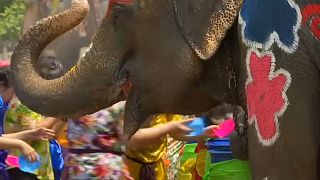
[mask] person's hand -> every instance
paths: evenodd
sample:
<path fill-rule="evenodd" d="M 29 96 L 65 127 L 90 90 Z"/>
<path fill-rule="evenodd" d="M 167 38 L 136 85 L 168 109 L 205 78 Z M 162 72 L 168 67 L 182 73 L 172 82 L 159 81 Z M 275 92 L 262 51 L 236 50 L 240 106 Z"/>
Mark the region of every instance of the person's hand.
<path fill-rule="evenodd" d="M 19 150 L 26 158 L 27 159 L 31 162 L 37 161 L 38 157 L 38 154 L 36 152 L 30 145 L 23 141 L 20 141 L 22 142 L 18 145 L 20 145 Z"/>
<path fill-rule="evenodd" d="M 29 138 L 27 139 L 34 140 L 43 140 L 52 139 L 55 135 L 55 131 L 53 130 L 41 127 L 42 128 L 38 128 L 31 130 L 29 130 L 28 135 Z"/>
<path fill-rule="evenodd" d="M 211 125 L 205 128 L 203 133 L 202 136 L 204 136 L 206 138 L 216 138 L 217 136 L 216 137 L 214 131 L 220 128 L 218 127 L 220 126 L 215 125 Z"/>
<path fill-rule="evenodd" d="M 188 123 L 193 121 L 195 119 L 187 119 L 189 120 L 179 121 L 173 121 L 168 123 L 169 127 L 169 131 L 168 134 L 173 138 L 177 140 L 181 140 L 186 139 L 188 135 L 192 130 L 192 129 L 187 126 Z"/>

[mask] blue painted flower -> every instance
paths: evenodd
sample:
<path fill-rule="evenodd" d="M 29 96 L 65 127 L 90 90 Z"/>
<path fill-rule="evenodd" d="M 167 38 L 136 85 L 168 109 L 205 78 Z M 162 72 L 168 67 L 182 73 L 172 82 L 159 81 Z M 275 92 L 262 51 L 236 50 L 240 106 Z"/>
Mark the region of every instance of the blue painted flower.
<path fill-rule="evenodd" d="M 240 24 L 242 24 L 242 35 L 245 42 L 250 46 L 257 48 L 262 48 L 268 50 L 271 46 L 275 41 L 279 47 L 286 52 L 291 53 L 295 51 L 299 40 L 297 32 L 300 27 L 301 21 L 301 15 L 300 10 L 298 5 L 291 0 L 245 0 L 242 9 L 240 13 Z"/>

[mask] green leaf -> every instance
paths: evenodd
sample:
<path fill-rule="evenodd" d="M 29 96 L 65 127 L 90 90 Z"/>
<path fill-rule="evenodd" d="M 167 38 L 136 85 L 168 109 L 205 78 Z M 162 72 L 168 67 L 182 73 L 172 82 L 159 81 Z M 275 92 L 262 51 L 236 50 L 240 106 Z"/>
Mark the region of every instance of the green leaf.
<path fill-rule="evenodd" d="M 4 41 L 8 40 L 11 41 L 15 41 L 18 37 L 22 30 L 23 24 L 23 19 L 25 11 L 26 6 L 25 8 L 24 0 L 0 0 L 0 40 Z"/>

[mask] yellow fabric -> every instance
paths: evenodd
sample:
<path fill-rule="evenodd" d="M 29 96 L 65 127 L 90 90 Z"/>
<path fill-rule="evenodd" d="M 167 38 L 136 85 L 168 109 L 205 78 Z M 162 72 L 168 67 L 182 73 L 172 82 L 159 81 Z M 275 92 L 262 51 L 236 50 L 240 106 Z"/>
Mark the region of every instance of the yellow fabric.
<path fill-rule="evenodd" d="M 179 169 L 178 174 L 177 180 L 195 180 L 197 175 L 197 174 L 202 177 L 204 177 L 207 170 L 211 163 L 211 157 L 207 149 L 201 149 L 196 155 L 196 157 L 191 157 L 186 160 L 181 166 Z"/>
<path fill-rule="evenodd" d="M 181 166 L 178 172 L 177 180 L 195 180 L 195 175 L 194 175 L 196 168 L 196 160 L 195 158 L 191 158 L 187 160 L 181 165 Z"/>
<path fill-rule="evenodd" d="M 128 156 L 138 160 L 145 163 L 149 163 L 156 162 L 155 169 L 156 175 L 156 179 L 166 180 L 167 178 L 164 163 L 162 160 L 162 156 L 166 153 L 167 149 L 167 136 L 166 138 L 165 136 L 159 144 L 153 144 L 143 150 L 144 151 L 138 150 L 128 149 L 127 148 L 126 153 Z M 183 120 L 183 116 L 179 115 L 171 115 L 162 114 L 155 116 L 155 118 L 151 121 L 150 126 L 151 127 L 152 127 L 172 121 L 176 121 Z M 129 168 L 130 174 L 135 180 L 139 180 L 139 174 L 141 166 L 141 164 L 134 162 L 131 160 L 127 159 L 127 163 Z"/>
<path fill-rule="evenodd" d="M 207 149 L 203 149 L 201 150 L 199 151 L 201 152 L 198 152 L 196 160 L 196 169 L 198 173 L 201 177 L 204 177 L 206 169 L 207 161 L 208 150 Z"/>

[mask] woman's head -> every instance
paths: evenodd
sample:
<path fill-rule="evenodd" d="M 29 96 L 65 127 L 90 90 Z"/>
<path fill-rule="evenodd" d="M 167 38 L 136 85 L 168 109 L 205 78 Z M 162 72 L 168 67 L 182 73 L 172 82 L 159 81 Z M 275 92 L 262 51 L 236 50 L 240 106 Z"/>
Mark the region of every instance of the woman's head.
<path fill-rule="evenodd" d="M 13 98 L 14 94 L 14 90 L 12 86 L 11 86 L 8 78 L 9 66 L 11 64 L 7 63 L 0 63 L 0 94 L 4 102 L 8 102 Z"/>

